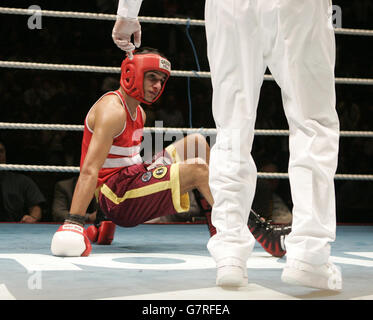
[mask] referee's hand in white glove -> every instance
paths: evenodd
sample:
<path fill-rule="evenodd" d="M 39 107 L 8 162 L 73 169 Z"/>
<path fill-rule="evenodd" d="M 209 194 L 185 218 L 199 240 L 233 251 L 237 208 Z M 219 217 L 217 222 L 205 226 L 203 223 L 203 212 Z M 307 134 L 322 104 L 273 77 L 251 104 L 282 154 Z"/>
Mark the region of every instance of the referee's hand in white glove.
<path fill-rule="evenodd" d="M 122 50 L 127 52 L 129 58 L 132 59 L 133 55 L 132 53 L 134 49 L 140 47 L 141 43 L 141 26 L 137 18 L 125 18 L 117 15 L 117 19 L 113 28 L 112 33 L 112 37 L 115 44 Z M 130 41 L 133 34 L 134 44 Z"/>

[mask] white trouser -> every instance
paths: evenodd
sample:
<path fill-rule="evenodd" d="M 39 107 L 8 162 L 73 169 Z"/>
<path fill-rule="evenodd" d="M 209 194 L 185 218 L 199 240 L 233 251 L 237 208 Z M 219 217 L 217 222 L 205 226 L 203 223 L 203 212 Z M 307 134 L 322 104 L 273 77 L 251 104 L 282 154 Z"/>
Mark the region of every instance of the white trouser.
<path fill-rule="evenodd" d="M 335 106 L 334 68 L 335 64 L 335 39 L 332 24 L 332 5 L 330 0 L 206 0 L 205 16 L 208 52 L 213 88 L 213 114 L 217 129 L 217 140 L 211 151 L 210 168 L 210 186 L 215 202 L 212 213 L 212 221 L 218 232 L 208 243 L 208 249 L 217 263 L 231 256 L 245 262 L 251 253 L 255 241 L 247 226 L 248 217 L 256 188 L 257 170 L 251 154 L 257 105 L 265 71 L 268 67 L 282 91 L 282 100 L 290 131 L 289 140 L 290 159 L 288 168 L 293 204 L 293 220 L 292 231 L 286 239 L 287 256 L 316 264 L 327 262 L 330 254 L 330 242 L 335 240 L 336 228 L 334 178 L 337 164 L 339 137 L 339 121 Z"/>

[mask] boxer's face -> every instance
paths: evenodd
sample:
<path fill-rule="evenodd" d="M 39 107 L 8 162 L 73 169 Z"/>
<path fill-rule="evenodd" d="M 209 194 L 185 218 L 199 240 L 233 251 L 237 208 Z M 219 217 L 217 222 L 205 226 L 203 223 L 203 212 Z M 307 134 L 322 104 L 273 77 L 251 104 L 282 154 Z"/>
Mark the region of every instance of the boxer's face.
<path fill-rule="evenodd" d="M 167 75 L 162 72 L 158 71 L 149 71 L 145 73 L 144 78 L 144 99 L 149 102 L 152 102 L 159 94 L 167 77 Z"/>

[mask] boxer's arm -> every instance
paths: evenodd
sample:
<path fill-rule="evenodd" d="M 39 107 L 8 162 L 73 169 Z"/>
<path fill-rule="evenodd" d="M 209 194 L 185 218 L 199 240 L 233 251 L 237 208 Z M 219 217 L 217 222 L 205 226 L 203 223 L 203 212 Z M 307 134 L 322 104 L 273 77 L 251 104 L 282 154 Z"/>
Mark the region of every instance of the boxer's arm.
<path fill-rule="evenodd" d="M 95 121 L 93 129 L 93 133 L 87 153 L 74 191 L 72 202 L 70 209 L 70 213 L 84 216 L 93 197 L 97 185 L 98 173 L 107 157 L 113 141 L 113 138 L 123 129 L 125 122 L 125 113 L 121 105 L 115 102 L 103 103 L 107 99 L 103 99 L 96 105 L 95 116 Z"/>
<path fill-rule="evenodd" d="M 142 107 L 140 105 L 141 114 L 142 114 L 143 124 L 145 127 L 146 121 L 146 114 Z"/>
<path fill-rule="evenodd" d="M 94 132 L 92 136 L 85 160 L 80 173 L 74 192 L 70 212 L 67 218 L 54 235 L 51 244 L 51 251 L 53 255 L 60 256 L 88 256 L 92 248 L 86 231 L 83 227 L 85 220 L 84 216 L 89 205 L 94 195 L 97 183 L 98 173 L 106 158 L 112 144 L 114 136 L 118 134 L 122 129 L 125 123 L 125 112 L 121 104 L 112 99 L 108 96 L 103 98 L 95 107 L 94 114 L 94 123 L 89 123 Z"/>

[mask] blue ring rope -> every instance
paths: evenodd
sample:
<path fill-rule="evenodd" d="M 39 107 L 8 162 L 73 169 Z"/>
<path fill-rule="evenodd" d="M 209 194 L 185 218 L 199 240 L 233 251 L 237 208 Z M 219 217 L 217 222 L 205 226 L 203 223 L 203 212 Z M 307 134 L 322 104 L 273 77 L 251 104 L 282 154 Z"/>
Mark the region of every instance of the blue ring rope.
<path fill-rule="evenodd" d="M 197 52 L 192 39 L 189 32 L 190 26 L 190 18 L 187 19 L 186 30 L 186 35 L 191 45 L 193 52 L 195 60 L 197 66 L 197 70 L 200 71 L 200 67 L 198 57 Z M 190 128 L 193 128 L 192 121 L 192 103 L 191 98 L 190 81 L 190 77 L 187 77 L 187 85 L 188 95 L 189 115 L 189 124 Z M 199 77 L 199 76 L 196 72 L 197 77 Z"/>

